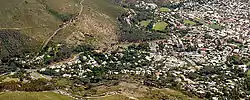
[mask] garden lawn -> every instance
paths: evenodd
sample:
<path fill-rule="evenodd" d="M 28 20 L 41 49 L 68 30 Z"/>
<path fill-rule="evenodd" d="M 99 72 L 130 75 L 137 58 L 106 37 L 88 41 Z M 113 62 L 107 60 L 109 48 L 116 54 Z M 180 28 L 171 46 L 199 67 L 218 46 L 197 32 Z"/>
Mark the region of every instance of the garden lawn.
<path fill-rule="evenodd" d="M 191 26 L 196 25 L 196 24 L 197 23 L 189 20 L 184 20 L 184 22 L 183 20 L 184 24 L 189 25 L 193 25 Z"/>
<path fill-rule="evenodd" d="M 210 24 L 207 26 L 213 29 L 217 29 L 215 30 L 223 29 L 221 28 L 223 27 L 218 24 Z"/>
<path fill-rule="evenodd" d="M 169 12 L 171 10 L 169 8 L 165 7 L 161 7 L 160 10 L 160 12 Z"/>
<path fill-rule="evenodd" d="M 141 25 L 139 26 L 146 27 L 149 25 L 150 21 L 142 21 L 139 23 Z"/>
<path fill-rule="evenodd" d="M 164 22 L 159 22 L 155 24 L 153 28 L 153 30 L 160 31 L 165 31 L 165 29 L 168 25 L 168 23 Z"/>

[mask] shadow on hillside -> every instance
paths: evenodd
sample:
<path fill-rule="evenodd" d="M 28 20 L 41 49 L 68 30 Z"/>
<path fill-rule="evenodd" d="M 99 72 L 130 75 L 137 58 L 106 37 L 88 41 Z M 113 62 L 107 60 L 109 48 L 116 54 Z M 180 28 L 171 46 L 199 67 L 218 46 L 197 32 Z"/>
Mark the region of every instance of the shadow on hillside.
<path fill-rule="evenodd" d="M 7 57 L 20 56 L 24 54 L 26 52 L 30 52 L 35 49 L 39 47 L 37 45 L 38 43 L 39 42 L 31 38 L 17 30 L 0 30 L 0 58 Z"/>

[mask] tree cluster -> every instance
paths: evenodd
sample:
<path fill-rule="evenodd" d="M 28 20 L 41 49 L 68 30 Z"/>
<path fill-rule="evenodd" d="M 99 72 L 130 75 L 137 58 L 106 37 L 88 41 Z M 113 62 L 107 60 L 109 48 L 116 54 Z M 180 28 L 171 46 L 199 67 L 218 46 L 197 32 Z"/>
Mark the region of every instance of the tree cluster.
<path fill-rule="evenodd" d="M 54 90 L 55 88 L 52 82 L 49 81 L 45 79 L 39 79 L 35 80 L 31 80 L 30 82 L 25 83 L 21 82 L 17 82 L 13 81 L 0 83 L 0 91 L 7 91 L 5 90 L 14 91 L 45 91 Z"/>

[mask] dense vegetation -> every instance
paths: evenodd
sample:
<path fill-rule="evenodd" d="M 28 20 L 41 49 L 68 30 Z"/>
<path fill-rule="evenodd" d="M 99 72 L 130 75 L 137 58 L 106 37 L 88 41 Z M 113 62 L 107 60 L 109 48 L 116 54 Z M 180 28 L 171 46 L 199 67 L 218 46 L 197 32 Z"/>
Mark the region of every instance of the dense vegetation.
<path fill-rule="evenodd" d="M 36 80 L 31 80 L 30 82 L 26 83 L 20 82 L 16 82 L 12 81 L 0 83 L 0 91 L 10 90 L 11 91 L 45 91 L 54 90 L 55 88 L 53 84 L 49 81 L 45 79 L 38 79 Z"/>
<path fill-rule="evenodd" d="M 137 8 L 136 10 L 137 14 L 137 16 L 136 16 L 131 19 L 131 24 L 133 25 L 130 25 L 123 19 L 131 14 L 126 13 L 121 16 L 118 18 L 120 22 L 121 26 L 120 27 L 120 38 L 119 40 L 124 42 L 135 42 L 144 41 L 160 39 L 164 39 L 167 37 L 167 33 L 165 33 L 165 29 L 167 25 L 165 24 L 162 26 L 153 27 L 153 22 L 149 21 L 144 21 L 148 19 L 153 19 L 154 17 L 153 13 L 149 11 Z M 144 29 L 142 29 L 136 25 L 138 24 L 136 23 L 140 23 L 145 25 L 141 25 L 146 28 Z M 133 7 L 132 5 L 131 7 Z M 159 28 L 161 29 L 158 29 Z"/>
<path fill-rule="evenodd" d="M 37 42 L 37 41 L 30 37 L 26 35 L 21 33 L 20 31 L 16 30 L 0 30 L 0 58 L 7 57 L 19 56 L 24 55 L 25 51 L 27 53 L 28 51 L 33 50 L 34 50 L 35 47 L 32 46 L 36 46 Z"/>

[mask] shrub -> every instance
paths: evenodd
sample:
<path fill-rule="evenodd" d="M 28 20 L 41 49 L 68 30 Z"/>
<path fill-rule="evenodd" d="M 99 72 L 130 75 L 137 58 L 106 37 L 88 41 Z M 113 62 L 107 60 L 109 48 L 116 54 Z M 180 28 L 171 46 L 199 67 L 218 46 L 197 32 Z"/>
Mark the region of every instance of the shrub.
<path fill-rule="evenodd" d="M 49 80 L 43 79 L 38 79 L 36 80 L 31 80 L 31 81 L 26 83 L 18 82 L 11 81 L 9 82 L 0 83 L 0 91 L 8 90 L 13 91 L 45 91 L 54 90 L 55 88 L 53 84 Z"/>

